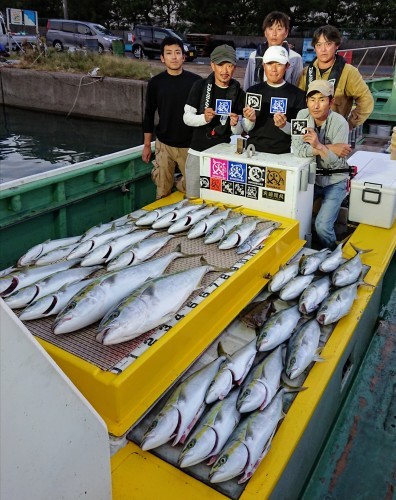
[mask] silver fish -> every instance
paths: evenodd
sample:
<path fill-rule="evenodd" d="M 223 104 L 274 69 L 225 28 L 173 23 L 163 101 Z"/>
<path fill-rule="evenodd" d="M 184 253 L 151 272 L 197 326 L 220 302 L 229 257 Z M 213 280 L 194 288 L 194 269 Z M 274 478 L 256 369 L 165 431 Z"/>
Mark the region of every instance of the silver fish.
<path fill-rule="evenodd" d="M 175 209 L 163 215 L 155 221 L 152 225 L 152 229 L 162 229 L 170 227 L 173 223 L 187 215 L 188 213 L 193 212 L 200 209 L 205 207 L 206 203 L 197 205 L 195 204 L 190 204 L 180 207 L 182 208 Z"/>
<path fill-rule="evenodd" d="M 293 278 L 296 277 L 299 271 L 299 266 L 298 262 L 283 266 L 281 266 L 278 272 L 273 275 L 270 282 L 268 286 L 268 290 L 273 293 L 274 292 L 278 292 L 284 286 Z"/>
<path fill-rule="evenodd" d="M 107 271 L 115 271 L 130 266 L 134 266 L 149 259 L 167 244 L 174 236 L 172 235 L 168 235 L 161 237 L 151 238 L 145 239 L 130 247 L 109 262 L 107 266 Z"/>
<path fill-rule="evenodd" d="M 120 228 L 105 232 L 99 235 L 93 237 L 81 243 L 67 256 L 67 261 L 74 258 L 83 257 L 96 248 L 108 241 L 124 235 L 131 232 L 135 229 L 134 225 L 130 225 L 126 225 L 121 227 Z"/>
<path fill-rule="evenodd" d="M 179 443 L 183 444 L 192 428 L 204 410 L 205 407 L 204 398 L 208 387 L 224 358 L 220 356 L 210 363 L 192 374 L 178 385 L 159 413 L 145 433 L 140 446 L 143 450 L 149 450 L 158 447 L 172 439 L 174 436 L 173 446 Z"/>
<path fill-rule="evenodd" d="M 252 373 L 249 377 L 249 382 L 244 385 L 241 390 L 237 402 L 237 409 L 242 413 L 250 412 L 258 409 L 263 410 L 271 401 L 275 395 L 279 387 L 283 368 L 282 345 L 279 345 L 276 349 L 266 356 L 267 357 L 254 368 Z"/>
<path fill-rule="evenodd" d="M 120 227 L 126 225 L 129 221 L 127 216 L 123 216 L 123 217 L 117 220 L 110 222 L 96 225 L 87 230 L 81 237 L 80 241 L 81 243 L 90 239 L 96 236 L 98 236 L 106 232 L 113 231 Z"/>
<path fill-rule="evenodd" d="M 201 266 L 155 278 L 144 284 L 120 302 L 115 308 L 110 310 L 100 323 L 96 339 L 105 345 L 111 345 L 130 340 L 150 330 L 159 326 L 172 318 L 191 294 L 199 285 L 205 274 L 216 269 L 210 265 L 201 265 Z"/>
<path fill-rule="evenodd" d="M 79 242 L 66 246 L 57 248 L 43 255 L 35 261 L 35 266 L 39 266 L 51 264 L 59 261 L 68 256 L 79 244 Z"/>
<path fill-rule="evenodd" d="M 342 250 L 345 242 L 341 242 L 331 254 L 323 260 L 319 266 L 319 270 L 323 272 L 329 273 L 333 271 L 339 267 L 343 263 L 344 259 L 343 258 L 343 254 Z"/>
<path fill-rule="evenodd" d="M 179 257 L 183 257 L 186 255 L 178 251 L 175 251 L 155 260 L 131 267 L 99 277 L 73 297 L 65 307 L 58 315 L 53 326 L 53 330 L 55 334 L 61 334 L 74 331 L 89 325 L 103 318 L 103 316 L 126 296 L 144 283 L 147 279 L 161 275 L 172 261 Z"/>
<path fill-rule="evenodd" d="M 19 270 L 16 267 L 12 266 L 9 267 L 4 269 L 0 271 L 0 278 L 8 275 L 12 273 L 13 272 Z"/>
<path fill-rule="evenodd" d="M 301 294 L 306 288 L 314 279 L 314 274 L 310 274 L 305 276 L 303 275 L 299 275 L 291 279 L 279 292 L 279 296 L 282 300 L 287 301 L 295 299 L 301 295 Z"/>
<path fill-rule="evenodd" d="M 175 234 L 186 230 L 204 218 L 209 215 L 218 208 L 213 206 L 211 207 L 206 207 L 188 214 L 184 217 L 178 220 L 171 225 L 168 230 L 168 234 Z"/>
<path fill-rule="evenodd" d="M 233 386 L 240 385 L 245 379 L 252 365 L 257 352 L 256 347 L 256 338 L 227 357 L 216 376 L 212 382 L 205 397 L 205 401 L 209 404 L 219 399 L 224 399 L 231 390 Z"/>
<path fill-rule="evenodd" d="M 74 266 L 81 260 L 78 259 L 73 259 L 75 260 L 62 262 L 45 266 L 23 268 L 13 272 L 6 276 L 0 278 L 0 296 L 3 297 L 10 295 L 20 289 L 28 286 L 46 277 Z"/>
<path fill-rule="evenodd" d="M 357 296 L 357 288 L 361 282 L 355 282 L 353 284 L 340 288 L 334 292 L 323 302 L 318 311 L 316 317 L 317 321 L 322 325 L 328 325 L 337 321 L 348 314 Z"/>
<path fill-rule="evenodd" d="M 221 221 L 213 227 L 211 231 L 206 234 L 204 241 L 205 244 L 215 243 L 219 241 L 233 229 L 233 228 L 241 223 L 245 217 L 245 215 L 239 215 L 241 216 L 231 217 Z"/>
<path fill-rule="evenodd" d="M 264 240 L 267 239 L 274 230 L 277 229 L 278 225 L 277 223 L 274 223 L 262 230 L 255 231 L 246 239 L 244 243 L 240 245 L 236 251 L 237 254 L 241 254 L 251 252 L 260 245 L 261 245 Z"/>
<path fill-rule="evenodd" d="M 22 312 L 19 317 L 23 321 L 33 320 L 46 317 L 57 314 L 65 307 L 72 297 L 92 282 L 93 278 L 65 285 L 56 292 L 44 296 L 28 306 Z"/>
<path fill-rule="evenodd" d="M 255 229 L 257 225 L 260 221 L 260 219 L 256 218 L 255 219 L 244 222 L 235 227 L 227 234 L 223 237 L 219 244 L 218 249 L 224 250 L 236 247 L 242 245 L 252 233 Z"/>
<path fill-rule="evenodd" d="M 315 273 L 319 268 L 320 264 L 332 253 L 329 249 L 325 248 L 317 252 L 308 255 L 304 255 L 300 260 L 299 265 L 299 272 L 303 275 L 307 275 Z"/>
<path fill-rule="evenodd" d="M 80 266 L 88 266 L 98 264 L 102 264 L 113 259 L 131 246 L 148 237 L 156 232 L 155 230 L 141 230 L 139 231 L 133 231 L 124 235 L 104 243 L 87 254 L 81 262 Z"/>
<path fill-rule="evenodd" d="M 167 213 L 184 206 L 189 202 L 185 199 L 182 201 L 168 205 L 165 205 L 149 211 L 141 217 L 135 221 L 137 226 L 150 226 L 158 219 Z"/>
<path fill-rule="evenodd" d="M 258 351 L 266 351 L 271 350 L 289 339 L 301 316 L 298 310 L 298 305 L 282 310 L 274 314 L 267 320 L 259 331 L 257 339 L 257 347 Z"/>
<path fill-rule="evenodd" d="M 316 310 L 326 297 L 329 295 L 330 291 L 331 282 L 329 276 L 324 276 L 324 277 L 311 283 L 302 293 L 299 300 L 299 309 L 302 314 L 309 314 Z"/>
<path fill-rule="evenodd" d="M 218 213 L 212 214 L 206 217 L 198 222 L 192 227 L 190 229 L 187 235 L 187 239 L 194 239 L 204 235 L 211 231 L 212 228 L 217 224 L 226 219 L 231 211 L 231 209 L 224 210 L 220 210 Z"/>
<path fill-rule="evenodd" d="M 19 258 L 18 263 L 18 267 L 22 267 L 33 263 L 39 258 L 43 255 L 57 248 L 66 246 L 70 244 L 76 243 L 80 240 L 81 236 L 75 236 L 77 237 L 64 238 L 52 240 L 48 240 L 42 243 L 35 245 Z"/>
<path fill-rule="evenodd" d="M 331 278 L 333 285 L 341 287 L 351 284 L 357 281 L 362 273 L 363 265 L 360 256 L 361 254 L 370 252 L 372 250 L 364 250 L 360 249 L 351 243 L 351 245 L 356 252 L 355 256 L 339 266 L 333 273 Z"/>
<path fill-rule="evenodd" d="M 217 459 L 210 472 L 209 477 L 210 482 L 215 483 L 223 482 L 243 474 L 242 478 L 237 483 L 245 483 L 254 473 L 262 460 L 269 450 L 271 442 L 279 422 L 284 417 L 283 408 L 283 397 L 284 391 L 281 390 L 267 407 L 262 411 L 256 411 L 247 416 L 236 428 Z"/>
<path fill-rule="evenodd" d="M 321 332 L 319 323 L 314 319 L 312 319 L 303 324 L 292 336 L 289 341 L 287 347 L 285 366 L 286 375 L 292 380 L 293 380 L 303 373 L 306 368 L 314 361 L 323 361 L 323 359 L 318 356 L 318 349 Z"/>
<path fill-rule="evenodd" d="M 184 447 L 178 459 L 178 465 L 182 468 L 193 466 L 211 457 L 215 456 L 220 452 L 235 428 L 241 419 L 241 415 L 236 408 L 236 402 L 238 394 L 238 389 L 231 392 L 228 396 L 211 407 L 209 411 L 200 422 L 193 434 Z"/>
<path fill-rule="evenodd" d="M 96 266 L 84 269 L 80 268 L 69 269 L 58 272 L 34 284 L 19 290 L 10 296 L 5 298 L 5 301 L 10 308 L 15 309 L 25 307 L 39 299 L 45 295 L 59 290 L 63 286 L 83 279 L 101 268 L 100 266 Z"/>

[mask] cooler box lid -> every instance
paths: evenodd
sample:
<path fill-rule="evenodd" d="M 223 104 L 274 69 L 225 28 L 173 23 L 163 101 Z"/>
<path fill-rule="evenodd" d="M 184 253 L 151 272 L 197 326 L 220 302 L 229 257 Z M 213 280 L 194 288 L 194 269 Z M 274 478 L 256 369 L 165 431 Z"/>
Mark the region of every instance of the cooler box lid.
<path fill-rule="evenodd" d="M 396 161 L 392 160 L 385 160 L 371 159 L 364 167 L 361 171 L 359 171 L 352 181 L 352 186 L 364 185 L 366 183 L 381 185 L 381 188 L 390 189 L 396 189 Z"/>

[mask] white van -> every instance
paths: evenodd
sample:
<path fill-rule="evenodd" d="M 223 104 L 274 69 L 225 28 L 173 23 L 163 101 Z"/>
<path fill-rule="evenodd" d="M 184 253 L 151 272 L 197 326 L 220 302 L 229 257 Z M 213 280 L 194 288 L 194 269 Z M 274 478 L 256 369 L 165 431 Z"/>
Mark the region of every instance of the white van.
<path fill-rule="evenodd" d="M 96 50 L 100 53 L 107 51 L 112 51 L 112 47 L 113 41 L 121 41 L 123 44 L 123 39 L 115 35 L 108 29 L 99 24 L 72 20 L 58 19 L 49 19 L 47 23 L 47 31 L 46 38 L 48 46 L 53 46 L 57 51 L 62 51 L 71 47 L 78 47 Z"/>

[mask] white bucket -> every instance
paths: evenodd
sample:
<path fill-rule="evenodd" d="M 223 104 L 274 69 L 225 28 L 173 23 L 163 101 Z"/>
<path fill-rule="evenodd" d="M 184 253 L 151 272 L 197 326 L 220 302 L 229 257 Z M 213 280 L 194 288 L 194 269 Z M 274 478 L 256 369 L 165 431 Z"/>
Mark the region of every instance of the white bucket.
<path fill-rule="evenodd" d="M 377 135 L 378 135 L 382 137 L 389 137 L 391 133 L 391 126 L 389 125 L 378 125 L 377 128 Z"/>
<path fill-rule="evenodd" d="M 369 134 L 372 135 L 377 135 L 377 131 L 378 127 L 377 124 L 369 124 Z"/>

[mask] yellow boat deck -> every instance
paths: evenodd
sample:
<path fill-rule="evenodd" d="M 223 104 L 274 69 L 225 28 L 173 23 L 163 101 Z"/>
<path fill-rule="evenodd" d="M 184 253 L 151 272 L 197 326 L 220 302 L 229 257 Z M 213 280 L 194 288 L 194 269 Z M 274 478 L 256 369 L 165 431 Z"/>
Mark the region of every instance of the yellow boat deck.
<path fill-rule="evenodd" d="M 298 236 L 298 222 L 290 219 L 259 213 L 247 209 L 242 212 L 249 216 L 258 216 L 280 222 L 282 230 L 276 231 L 269 237 L 264 248 L 246 262 L 184 318 L 182 319 L 128 367 L 118 374 L 106 371 L 61 347 L 40 338 L 38 340 L 104 419 L 111 435 L 118 437 L 123 436 L 129 429 L 165 391 L 193 362 L 263 287 L 267 281 L 264 277 L 267 273 L 273 273 L 305 244 Z M 151 208 L 175 202 L 181 199 L 180 193 L 175 193 L 169 197 L 146 207 Z M 88 332 L 94 339 L 95 331 Z M 96 343 L 99 348 L 108 348 Z M 77 343 L 79 333 L 75 333 Z"/>
<path fill-rule="evenodd" d="M 304 385 L 309 389 L 298 394 L 274 437 L 270 451 L 246 486 L 240 498 L 244 500 L 262 498 L 296 498 L 341 402 L 349 387 L 354 373 L 358 366 L 370 337 L 376 319 L 383 276 L 392 258 L 396 243 L 396 227 L 383 229 L 361 224 L 350 239 L 358 247 L 373 250 L 364 255 L 363 262 L 372 267 L 364 280 L 376 288 L 363 286 L 359 287 L 358 296 L 349 315 L 340 320 L 321 354 L 326 360 L 313 366 Z M 117 500 L 137 498 L 141 500 L 156 498 L 161 499 L 215 499 L 226 498 L 224 495 L 150 453 L 142 451 L 135 443 L 129 443 L 112 457 L 113 499 Z M 350 245 L 346 245 L 345 257 L 350 258 L 355 254 Z M 227 314 L 227 322 L 235 315 L 235 309 Z M 179 353 L 183 348 L 183 341 L 179 346 Z M 270 250 L 269 244 L 262 254 Z M 279 263 L 273 264 L 272 269 L 276 268 Z"/>

